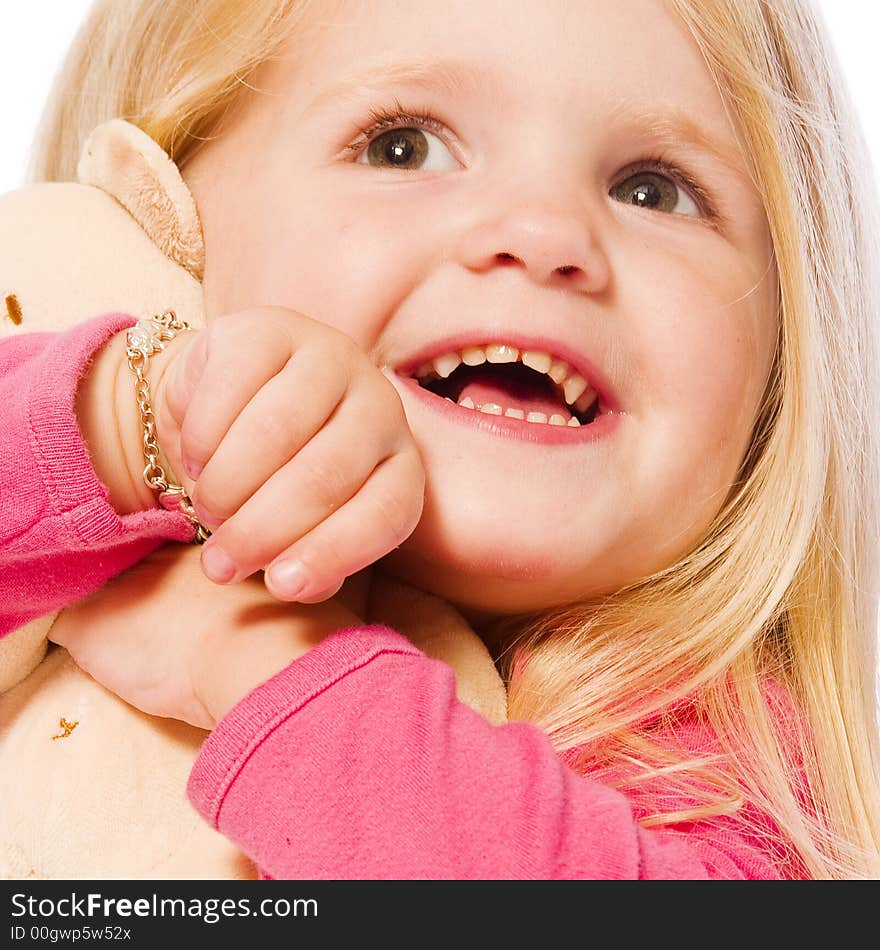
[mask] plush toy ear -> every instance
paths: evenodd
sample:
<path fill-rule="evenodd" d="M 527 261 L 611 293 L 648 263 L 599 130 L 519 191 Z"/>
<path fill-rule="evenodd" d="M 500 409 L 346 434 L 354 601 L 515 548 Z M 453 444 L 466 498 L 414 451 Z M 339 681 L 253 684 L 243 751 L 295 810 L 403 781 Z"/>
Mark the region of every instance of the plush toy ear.
<path fill-rule="evenodd" d="M 80 155 L 79 182 L 41 182 L 0 196 L 0 337 L 19 333 L 60 330 L 103 313 L 122 311 L 139 317 L 172 309 L 194 327 L 204 326 L 203 277 L 205 252 L 195 201 L 176 166 L 153 139 L 126 121 L 114 119 L 94 129 Z"/>
<path fill-rule="evenodd" d="M 80 183 L 95 186 L 114 197 L 132 216 L 167 257 L 184 267 L 200 283 L 204 270 L 205 253 L 200 222 L 194 200 L 176 165 L 155 141 L 134 125 L 121 119 L 112 119 L 95 128 L 85 143 L 77 169 Z"/>

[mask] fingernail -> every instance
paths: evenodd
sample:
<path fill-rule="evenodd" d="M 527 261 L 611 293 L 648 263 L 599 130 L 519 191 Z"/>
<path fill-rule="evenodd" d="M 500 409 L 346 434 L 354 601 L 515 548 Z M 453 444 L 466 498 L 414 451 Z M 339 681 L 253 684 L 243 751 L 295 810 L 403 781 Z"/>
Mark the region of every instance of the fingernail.
<path fill-rule="evenodd" d="M 293 600 L 299 595 L 303 593 L 307 586 L 309 578 L 302 564 L 294 560 L 287 560 L 271 566 L 267 571 L 269 583 L 273 592 L 282 597 Z"/>
<path fill-rule="evenodd" d="M 229 583 L 237 573 L 235 565 L 222 548 L 217 545 L 206 544 L 203 549 L 201 559 L 203 570 L 210 580 L 216 583 L 223 584 Z"/>
<path fill-rule="evenodd" d="M 201 464 L 192 460 L 185 460 L 184 465 L 186 471 L 190 478 L 194 480 L 198 478 L 202 471 L 204 466 Z"/>

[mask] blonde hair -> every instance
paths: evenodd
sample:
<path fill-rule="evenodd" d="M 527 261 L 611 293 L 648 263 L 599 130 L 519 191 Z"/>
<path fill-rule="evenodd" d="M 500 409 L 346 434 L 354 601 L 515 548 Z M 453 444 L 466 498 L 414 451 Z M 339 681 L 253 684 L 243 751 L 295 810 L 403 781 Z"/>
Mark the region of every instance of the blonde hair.
<path fill-rule="evenodd" d="M 671 826 L 697 818 L 754 822 L 754 832 L 778 835 L 778 858 L 788 874 L 821 878 L 880 878 L 880 752 L 878 748 L 876 654 L 880 585 L 880 412 L 878 320 L 880 313 L 880 215 L 870 158 L 822 19 L 808 0 L 673 0 L 673 7 L 697 43 L 724 99 L 735 109 L 769 222 L 778 274 L 778 343 L 773 372 L 756 416 L 751 445 L 728 497 L 699 545 L 676 563 L 605 598 L 498 622 L 513 644 L 501 661 L 508 679 L 510 715 L 545 729 L 558 750 L 628 791 L 644 826 Z M 230 3 L 226 0 L 99 0 L 73 45 L 46 112 L 33 167 L 35 180 L 72 179 L 83 138 L 102 120 L 120 115 L 147 131 L 182 166 L 212 133 L 257 65 L 274 55 L 295 25 L 303 2 Z M 716 731 L 724 754 L 709 758 L 659 745 L 657 727 L 673 725 L 678 704 L 686 699 Z M 689 791 L 693 809 L 665 813 L 657 787 Z M 785 714 L 786 693 L 804 714 Z M 774 832 L 753 817 L 759 810 L 773 820 Z"/>
<path fill-rule="evenodd" d="M 60 181 L 76 179 L 76 166 L 85 137 L 98 123 L 119 116 L 136 124 L 161 145 L 181 168 L 205 139 L 210 136 L 257 66 L 273 57 L 313 0 L 277 0 L 248 3 L 225 0 L 95 0 L 61 67 L 39 127 L 29 175 L 35 181 Z"/>

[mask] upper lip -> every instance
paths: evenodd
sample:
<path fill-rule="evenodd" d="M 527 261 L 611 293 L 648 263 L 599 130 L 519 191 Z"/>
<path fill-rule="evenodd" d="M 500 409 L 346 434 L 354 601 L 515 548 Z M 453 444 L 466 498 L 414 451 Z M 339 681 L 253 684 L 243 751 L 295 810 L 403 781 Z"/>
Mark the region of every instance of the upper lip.
<path fill-rule="evenodd" d="M 500 343 L 516 347 L 520 350 L 537 350 L 549 353 L 553 358 L 565 361 L 576 373 L 580 374 L 597 393 L 601 411 L 615 411 L 621 408 L 616 393 L 594 358 L 586 355 L 568 344 L 557 339 L 493 327 L 481 330 L 471 327 L 466 331 L 442 338 L 427 344 L 393 369 L 398 375 L 412 377 L 423 364 L 447 353 L 473 346 L 484 346 L 491 343 Z"/>

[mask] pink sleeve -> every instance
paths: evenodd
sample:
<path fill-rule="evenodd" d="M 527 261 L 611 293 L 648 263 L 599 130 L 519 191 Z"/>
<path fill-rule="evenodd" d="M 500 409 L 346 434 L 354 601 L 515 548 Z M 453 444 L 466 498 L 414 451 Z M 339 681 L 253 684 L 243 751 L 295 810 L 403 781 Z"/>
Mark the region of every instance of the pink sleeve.
<path fill-rule="evenodd" d="M 242 848 L 270 878 L 331 879 L 645 879 L 773 878 L 779 875 L 759 841 L 721 829 L 715 837 L 694 823 L 689 833 L 644 830 L 635 820 L 632 803 L 619 791 L 575 772 L 559 759 L 545 734 L 524 722 L 495 727 L 455 698 L 453 673 L 447 665 L 424 655 L 400 634 L 381 624 L 339 631 L 251 693 L 222 720 L 204 744 L 190 777 L 189 796 L 205 818 Z"/>
<path fill-rule="evenodd" d="M 62 333 L 21 334 L 0 340 L 0 624 L 0 637 L 39 615 L 61 608 L 98 588 L 104 581 L 146 556 L 165 540 L 189 540 L 193 532 L 184 516 L 157 509 L 120 517 L 108 502 L 108 491 L 96 476 L 75 420 L 74 403 L 77 385 L 94 353 L 116 332 L 136 322 L 129 315 L 113 314 L 96 318 Z"/>

